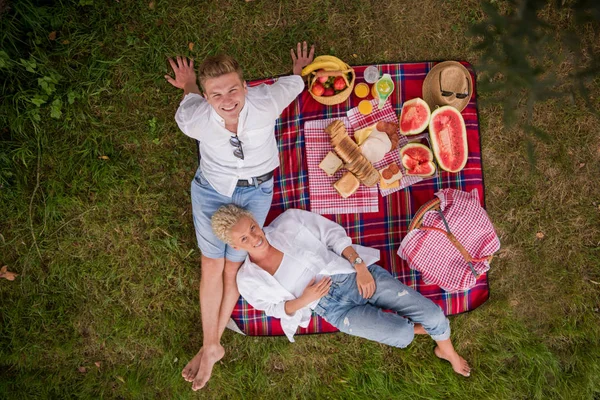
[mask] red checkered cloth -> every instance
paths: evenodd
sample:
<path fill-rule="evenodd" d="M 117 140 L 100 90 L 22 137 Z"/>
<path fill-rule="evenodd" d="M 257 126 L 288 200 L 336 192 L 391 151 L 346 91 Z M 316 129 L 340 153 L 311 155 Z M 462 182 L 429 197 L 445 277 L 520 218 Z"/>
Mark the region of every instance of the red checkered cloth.
<path fill-rule="evenodd" d="M 500 247 L 499 239 L 487 214 L 481 205 L 476 189 L 469 193 L 453 189 L 444 189 L 435 194 L 440 200 L 440 209 L 443 214 L 445 223 L 438 211 L 431 210 L 424 214 L 421 227 L 432 227 L 447 232 L 447 228 L 465 249 L 473 259 L 483 259 L 497 252 Z M 405 236 L 398 251 L 398 255 L 407 261 L 410 267 L 420 272 L 425 282 L 434 284 L 449 292 L 454 292 L 471 288 L 476 284 L 476 278 L 471 268 L 459 251 L 442 232 L 432 230 L 414 229 Z M 473 261 L 472 266 L 478 275 L 488 271 L 490 267 L 488 260 Z"/>
<path fill-rule="evenodd" d="M 482 274 L 471 289 L 452 293 L 442 290 L 439 286 L 425 283 L 419 272 L 410 268 L 407 263 L 396 254 L 413 216 L 424 203 L 434 198 L 434 193 L 445 188 L 453 188 L 468 191 L 477 190 L 480 200 L 483 201 L 483 180 L 479 128 L 476 103 L 477 99 L 476 87 L 473 87 L 473 95 L 467 107 L 462 113 L 467 128 L 468 160 L 465 168 L 459 173 L 440 172 L 436 178 L 424 180 L 407 188 L 377 199 L 378 212 L 329 215 L 324 215 L 343 226 L 354 242 L 381 250 L 380 265 L 388 270 L 396 277 L 439 305 L 447 315 L 456 314 L 472 310 L 484 303 L 489 295 L 487 274 Z M 344 103 L 333 106 L 324 106 L 315 101 L 306 90 L 282 113 L 275 128 L 280 154 L 280 166 L 275 172 L 275 185 L 272 207 L 267 219 L 267 224 L 288 208 L 312 209 L 309 189 L 304 126 L 307 121 L 346 117 L 348 110 L 357 106 L 360 100 L 353 95 Z M 422 96 L 422 84 L 427 73 L 435 63 L 376 64 L 381 73 L 389 73 L 396 83 L 396 89 L 389 100 L 396 115 L 400 112 L 402 101 Z M 279 321 L 253 309 L 241 298 L 233 311 L 232 317 L 240 329 L 247 335 L 283 335 Z M 335 328 L 319 317 L 314 315 L 308 327 L 299 329 L 298 334 L 334 332 Z M 356 66 L 357 83 L 362 81 L 363 72 L 366 66 Z M 263 79 L 248 84 L 272 83 L 274 79 Z M 475 76 L 470 65 L 462 62 L 470 70 L 475 83 Z"/>
<path fill-rule="evenodd" d="M 330 177 L 318 166 L 329 151 L 332 151 L 328 134 L 324 132 L 325 128 L 335 120 L 339 119 L 343 121 L 349 136 L 353 138 L 353 131 L 347 118 L 329 119 L 307 121 L 304 125 L 304 132 L 306 144 L 306 153 L 309 181 L 309 186 L 311 206 L 311 211 L 321 214 L 370 213 L 378 211 L 378 196 L 377 187 L 368 187 L 362 184 L 353 195 L 347 198 L 343 198 L 332 185 L 342 176 L 345 170 L 340 170 Z"/>

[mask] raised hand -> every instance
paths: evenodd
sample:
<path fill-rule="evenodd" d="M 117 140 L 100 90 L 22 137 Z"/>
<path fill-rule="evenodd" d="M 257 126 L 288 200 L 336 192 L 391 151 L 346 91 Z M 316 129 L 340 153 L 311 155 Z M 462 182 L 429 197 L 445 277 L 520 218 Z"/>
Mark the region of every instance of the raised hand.
<path fill-rule="evenodd" d="M 165 75 L 165 79 L 171 84 L 177 88 L 184 90 L 185 93 L 199 93 L 196 74 L 194 70 L 194 63 L 193 59 L 189 59 L 179 56 L 174 60 L 170 58 L 168 60 L 175 74 L 175 78 L 173 78 L 169 75 Z"/>
<path fill-rule="evenodd" d="M 320 299 L 328 293 L 331 286 L 331 277 L 326 277 L 317 283 L 315 283 L 316 277 L 311 280 L 301 296 L 302 299 L 306 301 L 307 304 L 309 304 L 316 300 Z"/>
<path fill-rule="evenodd" d="M 293 61 L 293 73 L 297 75 L 301 75 L 302 69 L 313 61 L 315 46 L 311 44 L 310 52 L 308 52 L 308 46 L 305 40 L 301 45 L 300 41 L 297 45 L 297 56 L 293 49 L 290 49 L 291 56 Z"/>

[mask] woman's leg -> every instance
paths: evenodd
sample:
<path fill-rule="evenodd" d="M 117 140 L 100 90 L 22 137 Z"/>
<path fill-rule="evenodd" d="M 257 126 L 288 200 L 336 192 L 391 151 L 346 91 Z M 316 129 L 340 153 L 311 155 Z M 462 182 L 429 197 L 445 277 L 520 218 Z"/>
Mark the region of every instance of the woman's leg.
<path fill-rule="evenodd" d="M 409 345 L 412 341 L 414 337 L 414 326 L 410 321 L 394 313 L 385 312 L 381 309 L 370 304 L 362 304 L 349 308 L 343 313 L 336 313 L 339 319 L 333 320 L 327 319 L 327 314 L 323 315 L 325 319 L 341 331 L 345 333 L 374 341 L 396 347 L 403 348 Z"/>
<path fill-rule="evenodd" d="M 447 340 L 450 336 L 450 329 L 449 322 L 443 313 L 440 307 L 413 289 L 405 285 L 395 278 L 386 270 L 376 265 L 371 265 L 369 269 L 375 280 L 376 286 L 376 290 L 369 302 L 377 307 L 384 309 L 391 309 L 408 318 L 414 323 L 422 325 L 423 329 L 435 340 Z"/>
<path fill-rule="evenodd" d="M 470 376 L 470 368 L 467 362 L 456 352 L 450 339 L 450 329 L 449 322 L 443 313 L 440 307 L 411 288 L 403 284 L 382 268 L 378 266 L 370 266 L 370 270 L 375 280 L 377 288 L 375 293 L 369 301 L 378 307 L 394 310 L 407 317 L 416 324 L 413 331 L 417 334 L 426 332 L 435 340 L 438 346 L 434 349 L 436 356 L 450 362 L 455 372 L 465 376 Z"/>

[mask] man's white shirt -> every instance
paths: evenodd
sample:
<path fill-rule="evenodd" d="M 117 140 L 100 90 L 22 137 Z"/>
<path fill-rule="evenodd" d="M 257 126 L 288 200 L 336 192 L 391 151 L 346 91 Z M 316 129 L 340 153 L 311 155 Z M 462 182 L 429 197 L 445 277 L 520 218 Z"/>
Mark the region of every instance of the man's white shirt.
<path fill-rule="evenodd" d="M 304 83 L 301 77 L 297 75 L 280 77 L 273 85 L 260 85 L 256 87 L 249 87 L 244 106 L 240 112 L 237 135 L 242 144 L 244 160 L 235 157 L 233 153 L 235 148 L 230 144 L 231 132 L 225 128 L 225 122 L 201 95 L 191 93 L 185 96 L 178 109 L 175 118 L 179 127 L 186 135 L 199 141 L 201 160 L 200 165 L 203 175 L 217 192 L 228 197 L 232 196 L 238 180 L 264 175 L 279 166 L 279 154 L 274 134 L 275 123 L 281 112 L 304 90 Z"/>
<path fill-rule="evenodd" d="M 317 276 L 355 273 L 355 269 L 341 254 L 346 247 L 352 245 L 367 266 L 379 262 L 380 250 L 353 244 L 342 226 L 318 214 L 298 209 L 288 209 L 274 220 L 269 226 L 264 228 L 265 235 L 271 245 L 285 254 L 289 254 L 296 260 L 304 260 L 302 267 L 309 269 Z M 254 263 L 247 257 L 237 274 L 238 290 L 247 302 L 255 308 L 264 311 L 267 315 L 280 319 L 283 331 L 291 342 L 298 326 L 307 327 L 311 316 L 311 307 L 307 306 L 289 316 L 285 311 L 285 302 L 296 298 L 277 281 L 274 277 Z"/>

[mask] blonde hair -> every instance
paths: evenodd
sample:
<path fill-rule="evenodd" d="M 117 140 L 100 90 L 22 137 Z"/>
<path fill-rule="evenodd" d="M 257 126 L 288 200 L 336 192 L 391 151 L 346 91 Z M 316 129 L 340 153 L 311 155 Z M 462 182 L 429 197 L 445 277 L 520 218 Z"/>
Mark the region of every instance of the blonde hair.
<path fill-rule="evenodd" d="M 254 219 L 254 218 L 251 212 L 234 204 L 228 204 L 222 206 L 215 212 L 211 218 L 211 225 L 215 236 L 224 242 L 231 245 L 231 241 L 230 232 L 234 225 L 238 223 L 241 218 L 245 216 Z"/>
<path fill-rule="evenodd" d="M 233 72 L 237 73 L 237 74 L 243 83 L 243 72 L 238 62 L 230 56 L 221 53 L 220 55 L 212 56 L 205 59 L 198 68 L 198 78 L 202 87 L 208 78 L 209 79 L 218 77 Z"/>

